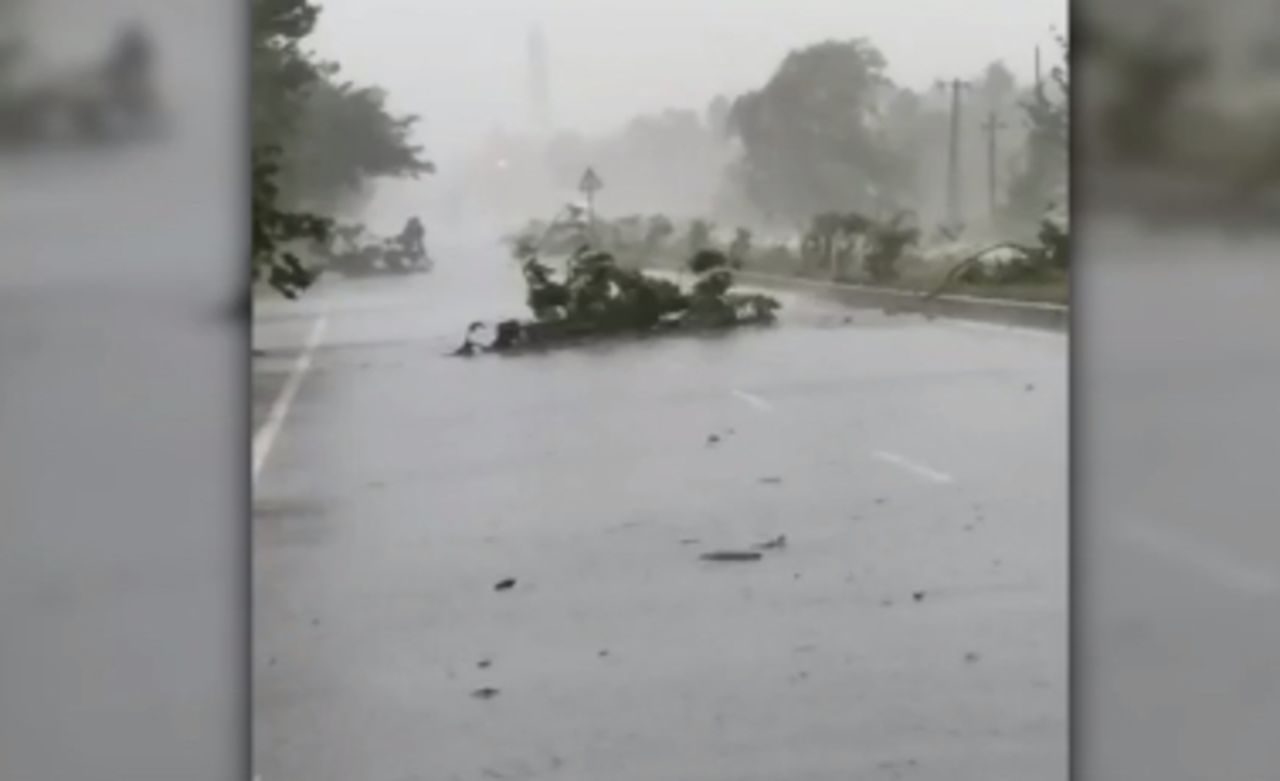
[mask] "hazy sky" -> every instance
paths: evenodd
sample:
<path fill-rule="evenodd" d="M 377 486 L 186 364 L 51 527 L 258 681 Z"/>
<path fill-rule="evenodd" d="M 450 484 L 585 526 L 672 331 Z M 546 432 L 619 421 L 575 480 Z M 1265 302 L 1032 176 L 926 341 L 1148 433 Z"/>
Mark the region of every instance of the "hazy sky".
<path fill-rule="evenodd" d="M 448 156 L 478 140 L 496 125 L 522 129 L 529 118 L 525 39 L 533 23 L 540 23 L 549 44 L 553 110 L 557 126 L 593 130 L 618 125 L 637 113 L 671 107 L 703 107 L 717 93 L 735 94 L 761 85 L 790 49 L 820 40 L 868 37 L 883 50 L 893 79 L 916 88 L 930 85 L 936 78 L 972 75 L 993 60 L 1003 59 L 1021 79 L 1032 75 L 1034 45 L 1051 42 L 1050 27 L 1064 28 L 1068 10 L 1063 0 L 645 0 L 321 0 L 324 10 L 312 43 L 321 54 L 341 62 L 350 78 L 386 87 L 394 109 L 423 115 L 422 139 L 435 156 Z"/>

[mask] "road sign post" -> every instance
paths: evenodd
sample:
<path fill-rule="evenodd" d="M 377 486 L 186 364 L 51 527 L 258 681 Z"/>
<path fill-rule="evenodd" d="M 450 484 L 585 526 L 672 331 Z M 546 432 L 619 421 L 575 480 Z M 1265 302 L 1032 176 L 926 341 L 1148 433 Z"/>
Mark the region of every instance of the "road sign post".
<path fill-rule="evenodd" d="M 588 167 L 580 180 L 579 189 L 584 195 L 586 199 L 588 216 L 588 230 L 594 239 L 595 226 L 594 211 L 594 194 L 603 187 L 603 183 L 592 167 Z"/>

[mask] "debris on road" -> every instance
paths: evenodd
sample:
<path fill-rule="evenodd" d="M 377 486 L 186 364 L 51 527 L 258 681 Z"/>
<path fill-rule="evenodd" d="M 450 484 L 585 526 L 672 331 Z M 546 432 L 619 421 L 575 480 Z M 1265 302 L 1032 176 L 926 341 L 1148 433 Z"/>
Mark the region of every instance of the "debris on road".
<path fill-rule="evenodd" d="M 512 589 L 516 585 L 517 581 L 515 578 L 509 578 L 498 582 L 494 586 L 494 591 L 504 591 Z"/>
<path fill-rule="evenodd" d="M 487 659 L 481 659 L 477 664 L 478 669 L 488 669 L 492 664 L 491 660 Z"/>
<path fill-rule="evenodd" d="M 449 354 L 454 357 L 472 357 L 476 355 L 478 351 L 477 345 L 470 341 L 464 341 L 462 345 Z"/>
<path fill-rule="evenodd" d="M 978 662 L 980 658 L 979 654 L 975 652 L 966 653 L 964 659 L 966 663 L 972 664 Z"/>
<path fill-rule="evenodd" d="M 784 481 L 781 477 L 771 476 L 769 477 L 763 477 L 758 480 L 759 483 L 764 484 L 775 485 L 780 484 Z"/>
<path fill-rule="evenodd" d="M 764 557 L 762 553 L 754 551 L 716 551 L 702 554 L 699 558 L 706 561 L 719 562 L 748 562 L 761 560 Z"/>
<path fill-rule="evenodd" d="M 768 550 L 773 550 L 785 548 L 787 544 L 787 540 L 786 535 L 781 535 L 768 541 L 754 546 L 755 550 L 761 551 Z"/>
<path fill-rule="evenodd" d="M 708 446 L 718 444 L 721 440 L 720 436 L 716 434 L 710 434 L 707 438 L 707 442 Z"/>
<path fill-rule="evenodd" d="M 464 336 L 464 342 L 450 355 L 462 357 L 470 357 L 476 355 L 483 349 L 482 345 L 478 342 L 479 334 L 483 332 L 484 328 L 484 324 L 480 322 L 473 322 L 469 326 Z"/>
<path fill-rule="evenodd" d="M 497 689 L 492 687 L 486 687 L 474 690 L 471 694 L 472 697 L 477 699 L 488 700 L 497 696 L 501 692 Z"/>
<path fill-rule="evenodd" d="M 607 649 L 601 649 L 598 653 L 599 658 L 605 658 L 610 655 L 610 651 Z"/>
<path fill-rule="evenodd" d="M 680 545 L 690 545 L 697 544 L 701 542 L 701 540 L 697 538 L 686 538 L 680 540 Z"/>
<path fill-rule="evenodd" d="M 925 599 L 927 592 L 923 591 L 917 591 L 912 594 L 913 599 L 917 602 L 921 602 Z"/>
<path fill-rule="evenodd" d="M 495 337 L 489 345 L 479 343 L 474 322 L 454 355 L 471 356 L 483 352 L 503 353 L 530 348 L 544 348 L 612 336 L 649 335 L 675 331 L 697 332 L 749 325 L 768 325 L 774 323 L 780 304 L 768 295 L 731 293 L 733 279 L 726 256 L 716 250 L 700 250 L 688 264 L 699 277 L 688 292 L 674 282 L 620 266 L 612 253 L 584 244 L 569 257 L 564 281 L 556 280 L 552 268 L 540 262 L 536 247 L 523 242 L 518 251 L 528 292 L 526 302 L 534 316 L 531 321 L 507 320 L 498 324 Z"/>

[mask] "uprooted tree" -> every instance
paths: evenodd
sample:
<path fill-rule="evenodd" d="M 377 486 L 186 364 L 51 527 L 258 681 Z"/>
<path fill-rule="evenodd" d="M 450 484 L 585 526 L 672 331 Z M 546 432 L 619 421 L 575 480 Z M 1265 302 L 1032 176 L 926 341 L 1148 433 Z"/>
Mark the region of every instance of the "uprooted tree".
<path fill-rule="evenodd" d="M 488 346 L 474 343 L 475 325 L 457 354 L 470 355 L 482 350 L 502 352 L 523 348 L 547 347 L 579 340 L 632 334 L 641 335 L 663 332 L 719 329 L 772 323 L 780 306 L 776 300 L 765 295 L 732 293 L 733 277 L 726 254 L 707 248 L 694 254 L 688 264 L 697 279 L 687 292 L 677 283 L 636 270 L 621 268 L 612 254 L 585 244 L 570 256 L 563 279 L 528 246 L 529 254 L 522 258 L 528 305 L 534 317 L 531 321 L 508 320 L 498 324 L 493 341 Z"/>
<path fill-rule="evenodd" d="M 924 297 L 934 298 L 956 284 L 1009 285 L 1041 282 L 1052 276 L 1066 274 L 1070 265 L 1070 235 L 1067 225 L 1053 216 L 1042 218 L 1035 246 L 1013 242 L 1001 242 L 985 248 L 961 260 L 945 274 L 942 281 Z"/>

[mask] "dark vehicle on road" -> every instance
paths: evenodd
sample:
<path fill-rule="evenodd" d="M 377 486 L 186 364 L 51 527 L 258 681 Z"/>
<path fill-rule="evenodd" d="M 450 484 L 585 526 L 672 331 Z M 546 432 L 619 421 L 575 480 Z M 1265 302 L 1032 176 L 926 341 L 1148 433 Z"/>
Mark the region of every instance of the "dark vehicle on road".
<path fill-rule="evenodd" d="M 425 232 L 417 218 L 413 218 L 402 232 L 394 237 L 361 242 L 366 232 L 359 226 L 341 227 L 335 230 L 333 238 L 328 246 L 320 248 L 320 253 L 326 262 L 326 269 L 350 278 L 386 275 L 424 273 L 432 270 L 434 262 L 426 248 L 424 240 Z"/>
<path fill-rule="evenodd" d="M 154 53 L 149 35 L 141 27 L 133 26 L 122 31 L 113 47 L 100 63 L 43 73 L 28 67 L 25 51 L 15 44 L 10 47 L 0 63 L 0 150 L 27 150 L 64 144 L 76 145 L 117 144 L 148 137 L 161 128 L 162 112 L 154 81 Z"/>

